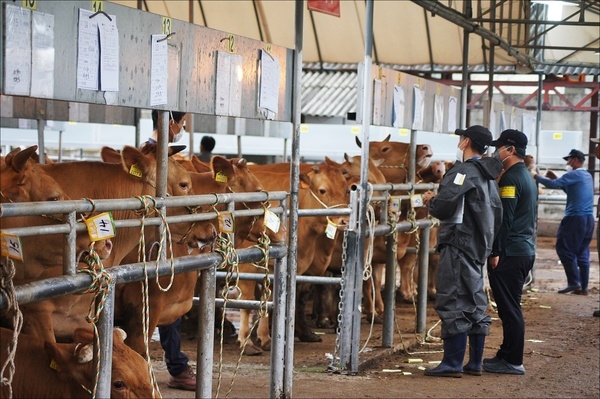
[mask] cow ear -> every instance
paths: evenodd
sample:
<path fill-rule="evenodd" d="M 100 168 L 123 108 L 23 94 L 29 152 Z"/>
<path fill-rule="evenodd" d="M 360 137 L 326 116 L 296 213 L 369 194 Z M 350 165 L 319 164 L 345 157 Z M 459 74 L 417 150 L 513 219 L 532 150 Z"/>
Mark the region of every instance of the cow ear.
<path fill-rule="evenodd" d="M 310 179 L 308 175 L 304 173 L 302 173 L 299 175 L 300 183 L 300 187 L 303 188 L 309 188 L 310 186 Z"/>
<path fill-rule="evenodd" d="M 168 155 L 169 157 L 173 155 L 177 154 L 184 150 L 186 147 L 186 145 L 174 145 L 168 147 Z"/>
<path fill-rule="evenodd" d="M 198 157 L 194 155 L 191 159 L 192 164 L 197 172 L 201 173 L 205 172 L 209 172 L 212 171 L 211 168 L 210 164 L 201 161 Z"/>
<path fill-rule="evenodd" d="M 37 149 L 37 145 L 29 147 L 24 150 L 20 151 L 17 149 L 10 152 L 5 158 L 5 163 L 9 166 L 16 172 L 21 172 L 25 166 L 27 162 Z"/>
<path fill-rule="evenodd" d="M 213 177 L 215 181 L 219 181 L 218 179 L 219 175 L 225 175 L 229 179 L 233 178 L 235 172 L 231 161 L 221 156 L 213 156 L 211 160 L 211 168 L 213 172 Z"/>
<path fill-rule="evenodd" d="M 327 164 L 334 167 L 340 167 L 341 165 L 335 161 L 326 156 L 325 157 L 325 164 Z"/>
<path fill-rule="evenodd" d="M 66 370 L 70 369 L 69 364 L 71 363 L 73 352 L 68 349 L 62 345 L 58 345 L 57 343 L 46 341 L 44 343 L 44 348 L 50 360 L 50 364 L 47 366 L 53 369 L 60 373 Z"/>
<path fill-rule="evenodd" d="M 150 162 L 147 157 L 141 151 L 134 147 L 129 146 L 125 146 L 121 153 L 121 161 L 125 172 L 129 174 L 133 174 L 138 177 L 148 176 L 150 169 Z M 141 173 L 141 176 L 138 174 Z"/>
<path fill-rule="evenodd" d="M 107 146 L 103 146 L 101 149 L 100 154 L 102 161 L 106 163 L 120 163 L 121 161 L 121 154 L 116 150 L 112 148 Z"/>

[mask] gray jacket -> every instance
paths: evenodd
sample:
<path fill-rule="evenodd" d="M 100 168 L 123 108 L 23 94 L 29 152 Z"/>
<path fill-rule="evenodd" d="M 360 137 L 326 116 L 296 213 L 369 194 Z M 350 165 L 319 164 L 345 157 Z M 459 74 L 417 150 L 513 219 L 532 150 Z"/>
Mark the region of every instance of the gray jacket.
<path fill-rule="evenodd" d="M 496 181 L 502 169 L 502 163 L 497 159 L 489 157 L 479 159 L 473 158 L 461 163 L 457 162 L 446 174 L 441 182 L 438 194 L 430 200 L 428 205 L 430 214 L 442 221 L 438 233 L 438 251 L 442 246 L 450 245 L 462 250 L 467 256 L 483 265 L 491 252 L 494 239 L 502 223 L 502 206 Z"/>

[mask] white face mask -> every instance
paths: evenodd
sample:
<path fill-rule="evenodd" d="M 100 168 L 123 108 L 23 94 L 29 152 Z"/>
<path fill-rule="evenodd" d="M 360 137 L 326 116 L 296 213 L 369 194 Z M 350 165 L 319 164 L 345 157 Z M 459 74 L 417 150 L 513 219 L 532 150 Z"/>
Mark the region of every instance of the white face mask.
<path fill-rule="evenodd" d="M 568 172 L 573 170 L 573 167 L 571 165 L 567 165 L 566 167 L 566 171 Z"/>
<path fill-rule="evenodd" d="M 181 128 L 180 132 L 174 135 L 173 136 L 172 142 L 174 143 L 179 141 L 183 135 L 184 130 L 182 129 Z"/>
<path fill-rule="evenodd" d="M 463 162 L 463 159 L 464 155 L 463 150 L 459 147 L 457 147 L 456 154 L 456 158 L 459 162 Z"/>

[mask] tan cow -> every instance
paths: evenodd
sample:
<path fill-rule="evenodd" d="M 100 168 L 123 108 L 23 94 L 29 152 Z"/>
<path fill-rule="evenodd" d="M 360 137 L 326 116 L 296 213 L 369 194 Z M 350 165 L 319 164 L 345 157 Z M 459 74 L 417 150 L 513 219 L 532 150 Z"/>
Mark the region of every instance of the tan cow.
<path fill-rule="evenodd" d="M 143 152 L 133 147 L 125 147 L 121 153 L 122 161 L 119 165 L 97 162 L 58 163 L 49 165 L 39 165 L 45 172 L 54 178 L 73 199 L 85 197 L 97 199 L 108 198 L 124 198 L 155 194 L 156 172 L 156 158 L 152 149 Z M 69 315 L 81 315 L 81 327 L 92 328 L 83 320 L 90 302 L 74 295 L 69 306 L 64 306 L 64 297 L 36 303 L 28 304 L 22 307 L 25 319 L 24 330 L 50 341 L 56 337 L 63 340 L 73 326 L 68 323 L 60 323 L 66 318 L 64 311 Z M 197 224 L 191 231 L 189 222 L 170 226 L 174 242 L 183 240 L 191 247 L 203 246 L 205 242 L 210 242 L 216 236 L 214 226 L 210 223 Z M 109 257 L 102 263 L 107 267 L 117 264 L 140 242 L 139 229 L 120 229 L 113 241 L 113 249 Z M 191 179 L 188 172 L 175 161 L 169 160 L 167 191 L 172 195 L 187 195 L 192 188 Z M 35 273 L 28 266 L 22 279 L 15 278 L 15 283 L 20 284 L 42 278 L 53 277 L 62 274 L 62 258 L 58 256 L 43 263 L 44 269 Z M 138 218 L 134 211 L 117 211 L 112 213 L 115 219 L 123 219 Z M 168 214 L 188 214 L 187 208 L 169 208 Z M 139 177 L 129 174 L 134 164 L 135 173 Z M 49 306 L 48 301 L 55 302 Z"/>
<path fill-rule="evenodd" d="M 299 209 L 319 209 L 335 207 L 346 207 L 349 202 L 349 193 L 347 184 L 344 174 L 348 171 L 342 169 L 338 163 L 326 158 L 323 163 L 310 166 L 310 171 L 300 174 L 299 201 Z M 343 229 L 348 225 L 348 216 L 329 217 L 319 216 L 299 217 L 298 231 L 297 275 L 302 275 L 309 269 L 316 256 L 318 238 L 323 236 L 329 222 L 333 226 Z M 288 191 L 290 187 L 290 176 L 289 171 L 277 171 L 273 172 L 252 166 L 253 172 L 261 182 L 267 191 Z M 302 342 L 312 342 L 321 341 L 320 337 L 312 332 L 305 320 L 305 312 L 299 299 L 296 309 L 296 335 Z M 271 347 L 267 321 L 262 319 L 257 332 L 260 348 L 267 350 Z M 249 310 L 241 309 L 240 314 L 240 329 L 238 335 L 241 344 L 248 335 Z M 255 282 L 249 281 L 239 281 L 242 294 L 241 299 L 254 299 L 254 292 Z M 248 265 L 240 265 L 240 272 L 257 272 L 255 267 Z M 297 299 L 303 294 L 299 285 Z M 327 238 L 330 245 L 334 245 L 335 241 Z"/>
<path fill-rule="evenodd" d="M 51 341 L 45 341 L 37 337 L 23 334 L 19 334 L 15 357 L 15 372 L 11 384 L 13 396 L 17 398 L 83 398 L 92 397 L 91 392 L 94 386 L 95 376 L 95 361 L 93 361 L 93 336 L 89 331 L 80 329 L 72 335 L 74 343 L 58 344 Z M 146 362 L 143 358 L 124 343 L 125 332 L 116 328 L 113 337 L 111 387 L 111 398 L 152 398 L 152 388 Z M 7 360 L 13 332 L 4 328 L 0 328 L 0 361 L 3 366 Z M 9 397 L 9 387 L 2 384 L 1 388 L 2 398 Z"/>

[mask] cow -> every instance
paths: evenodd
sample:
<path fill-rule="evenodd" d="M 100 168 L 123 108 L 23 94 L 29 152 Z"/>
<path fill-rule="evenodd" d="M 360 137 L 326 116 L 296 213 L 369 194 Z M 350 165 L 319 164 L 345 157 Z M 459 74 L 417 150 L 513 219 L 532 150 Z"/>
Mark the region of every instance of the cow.
<path fill-rule="evenodd" d="M 52 341 L 45 341 L 37 337 L 24 334 L 19 334 L 14 359 L 15 370 L 11 384 L 13 397 L 19 398 L 82 398 L 91 397 L 95 381 L 96 364 L 93 360 L 93 333 L 84 329 L 76 329 L 72 335 L 73 343 L 56 343 Z M 124 343 L 125 332 L 116 328 L 113 334 L 111 387 L 111 398 L 152 398 L 153 391 L 146 361 Z M 0 364 L 6 364 L 13 334 L 11 330 L 0 328 Z M 10 388 L 3 382 L 1 389 L 2 397 L 9 397 Z"/>
<path fill-rule="evenodd" d="M 156 180 L 156 165 L 155 148 L 148 148 L 143 151 L 127 146 L 121 151 L 121 164 L 112 164 L 100 162 L 81 162 L 61 164 L 39 165 L 44 171 L 60 184 L 67 194 L 74 198 L 88 197 L 93 199 L 133 197 L 147 195 L 154 195 Z M 80 314 L 82 326 L 86 325 L 83 318 L 86 312 L 80 313 L 81 308 L 50 305 L 45 301 L 22 306 L 25 319 L 25 331 L 51 341 L 57 337 L 60 341 L 70 331 L 63 328 L 72 327 L 69 323 L 62 323 L 56 317 L 65 317 L 60 313 Z M 171 226 L 171 232 L 175 241 L 183 240 L 190 247 L 199 247 L 215 239 L 216 233 L 213 224 L 208 223 L 197 224 L 190 232 L 190 223 Z M 140 233 L 131 229 L 121 229 L 113 240 L 113 247 L 109 256 L 103 262 L 106 267 L 118 264 L 140 241 Z M 188 172 L 175 161 L 169 160 L 167 191 L 172 195 L 188 195 L 192 189 L 191 178 Z M 28 266 L 23 278 L 15 278 L 15 284 L 22 284 L 33 280 L 61 275 L 62 271 L 58 266 L 62 264 L 61 256 L 43 263 L 45 267 L 34 275 Z M 136 217 L 134 211 L 118 211 L 113 213 L 114 219 L 128 219 Z M 187 208 L 169 208 L 169 214 L 177 214 L 188 213 Z M 86 305 L 82 299 L 75 300 L 75 295 L 72 302 L 78 302 L 80 307 Z M 50 301 L 64 301 L 64 299 L 51 299 Z M 49 308 L 56 313 L 48 313 Z M 130 175 L 131 171 L 135 171 L 135 175 Z"/>
<path fill-rule="evenodd" d="M 345 170 L 337 163 L 327 158 L 323 163 L 305 167 L 308 172 L 300 174 L 300 184 L 298 196 L 299 209 L 320 209 L 333 207 L 346 206 L 349 202 L 349 194 L 348 185 L 344 176 Z M 323 236 L 329 225 L 336 229 L 345 229 L 348 223 L 348 216 L 325 217 L 321 216 L 299 217 L 298 226 L 298 238 L 297 275 L 302 275 L 309 269 L 315 258 L 319 237 Z M 288 191 L 290 187 L 290 171 L 271 171 L 252 166 L 252 170 L 267 191 Z M 299 298 L 302 294 L 300 284 L 298 288 L 296 315 L 296 335 L 302 342 L 312 342 L 321 341 L 320 337 L 313 333 L 306 322 L 304 309 Z M 270 349 L 270 340 L 267 320 L 261 320 L 257 333 L 260 347 L 247 350 L 257 351 Z M 240 328 L 238 334 L 238 338 L 241 346 L 249 333 L 248 324 L 250 311 L 241 308 L 240 313 Z M 254 299 L 255 281 L 239 281 L 242 299 Z M 240 265 L 240 272 L 256 272 L 256 268 L 250 265 Z M 334 245 L 334 239 L 326 238 L 330 245 Z M 254 243 L 246 243 L 247 247 Z"/>

